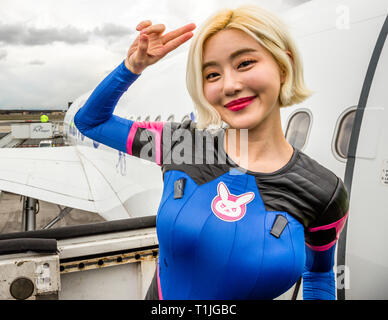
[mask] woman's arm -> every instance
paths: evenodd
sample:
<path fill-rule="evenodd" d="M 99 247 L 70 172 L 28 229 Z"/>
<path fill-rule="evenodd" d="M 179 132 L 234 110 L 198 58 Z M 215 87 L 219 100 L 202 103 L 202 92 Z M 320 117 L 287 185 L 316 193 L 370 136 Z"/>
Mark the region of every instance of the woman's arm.
<path fill-rule="evenodd" d="M 308 228 L 306 234 L 306 260 L 305 269 L 303 273 L 303 300 L 336 300 L 335 289 L 335 281 L 333 269 L 334 263 L 334 258 L 336 243 L 348 217 L 348 195 L 345 187 L 342 181 L 338 177 L 337 185 L 333 194 L 325 210 L 314 223 L 314 225 Z"/>
<path fill-rule="evenodd" d="M 119 117 L 113 114 L 114 109 L 121 96 L 139 76 L 126 68 L 123 61 L 116 69 L 103 80 L 93 92 L 85 104 L 77 113 L 74 118 L 74 123 L 82 134 L 94 140 L 116 149 L 137 157 L 154 162 L 161 166 L 162 160 L 161 150 L 162 148 L 162 133 L 165 122 L 137 122 Z"/>
<path fill-rule="evenodd" d="M 314 251 L 306 245 L 306 262 L 305 269 L 303 273 L 303 300 L 336 300 L 335 287 L 335 281 L 333 269 L 334 263 L 335 245 L 324 251 Z"/>
<path fill-rule="evenodd" d="M 128 70 L 122 62 L 119 66 L 104 79 L 93 92 L 83 107 L 79 109 L 74 118 L 74 122 L 79 131 L 86 136 L 94 140 L 121 151 L 127 152 L 127 140 L 133 121 L 129 120 L 113 115 L 114 108 L 123 94 L 133 82 L 137 79 L 139 75 L 135 74 Z"/>
<path fill-rule="evenodd" d="M 160 163 L 160 140 L 164 122 L 136 122 L 113 115 L 114 108 L 122 95 L 146 67 L 158 61 L 168 53 L 187 41 L 193 35 L 191 31 L 196 27 L 193 23 L 162 35 L 165 29 L 164 25 L 154 25 L 149 21 L 143 21 L 136 28 L 140 33 L 129 49 L 126 59 L 98 85 L 83 107 L 79 109 L 73 121 L 81 133 L 90 138 L 116 149 L 132 155 L 140 156 L 140 149 L 152 140 L 152 149 L 156 148 L 156 155 L 148 159 Z"/>

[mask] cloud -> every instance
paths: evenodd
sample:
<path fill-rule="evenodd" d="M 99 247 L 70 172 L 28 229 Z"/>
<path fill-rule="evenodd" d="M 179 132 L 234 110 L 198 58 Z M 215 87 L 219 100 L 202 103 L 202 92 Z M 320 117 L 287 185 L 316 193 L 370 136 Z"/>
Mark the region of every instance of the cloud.
<path fill-rule="evenodd" d="M 32 60 L 27 63 L 30 65 L 44 65 L 45 63 L 45 61 L 34 59 L 36 60 Z"/>
<path fill-rule="evenodd" d="M 85 43 L 87 42 L 89 37 L 87 32 L 84 32 L 75 28 L 76 27 L 68 26 L 61 29 L 52 28 L 40 29 L 32 28 L 28 29 L 28 36 L 24 39 L 26 45 L 42 45 L 51 43 L 55 41 L 58 41 L 70 44 Z"/>
<path fill-rule="evenodd" d="M 23 29 L 21 26 L 17 25 L 8 25 L 0 24 L 0 42 L 2 42 L 8 44 L 16 43 L 18 40 L 20 34 L 23 33 Z"/>
<path fill-rule="evenodd" d="M 1 49 L 0 52 L 0 60 L 5 60 L 8 54 L 8 53 L 5 49 Z"/>
<path fill-rule="evenodd" d="M 130 35 L 134 33 L 134 32 L 135 31 L 130 28 L 111 23 L 107 23 L 99 27 L 94 29 L 94 33 L 95 35 L 103 38 L 122 37 Z"/>
<path fill-rule="evenodd" d="M 88 33 L 71 26 L 69 26 L 62 28 L 57 28 L 51 27 L 39 29 L 34 27 L 27 27 L 20 24 L 4 24 L 0 23 L 0 42 L 11 45 L 25 45 L 30 46 L 51 44 L 56 41 L 64 42 L 69 44 L 84 43 L 88 41 L 89 35 Z"/>
<path fill-rule="evenodd" d="M 50 27 L 43 28 L 27 27 L 21 24 L 6 24 L 0 23 L 0 43 L 7 45 L 19 45 L 32 46 L 47 45 L 56 42 L 61 42 L 72 45 L 73 44 L 81 44 L 89 42 L 91 36 L 95 36 L 104 40 L 111 42 L 121 38 L 129 36 L 135 31 L 127 27 L 111 23 L 107 23 L 93 29 L 93 31 L 85 31 L 72 26 L 67 26 L 62 28 Z"/>

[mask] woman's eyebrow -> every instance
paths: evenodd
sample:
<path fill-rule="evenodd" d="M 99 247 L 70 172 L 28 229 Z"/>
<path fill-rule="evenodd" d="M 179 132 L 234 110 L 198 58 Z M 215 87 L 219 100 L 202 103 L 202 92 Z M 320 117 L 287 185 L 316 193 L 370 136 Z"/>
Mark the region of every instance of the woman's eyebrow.
<path fill-rule="evenodd" d="M 257 50 L 258 49 L 248 48 L 243 48 L 238 50 L 237 50 L 230 55 L 230 60 L 231 60 L 242 54 L 250 52 L 256 52 Z M 204 63 L 202 69 L 203 70 L 210 66 L 217 65 L 219 64 L 215 61 L 211 61 Z"/>

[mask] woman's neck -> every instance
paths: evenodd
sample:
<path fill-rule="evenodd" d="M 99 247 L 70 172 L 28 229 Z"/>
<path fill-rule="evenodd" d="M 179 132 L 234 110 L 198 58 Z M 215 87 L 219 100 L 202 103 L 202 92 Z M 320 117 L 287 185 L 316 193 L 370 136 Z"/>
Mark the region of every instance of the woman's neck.
<path fill-rule="evenodd" d="M 256 127 L 251 129 L 236 129 L 232 128 L 226 129 L 224 144 L 224 149 L 230 158 L 241 167 L 251 171 L 267 173 L 276 171 L 286 165 L 291 158 L 293 153 L 293 148 L 286 140 L 281 127 L 280 110 L 266 119 Z"/>

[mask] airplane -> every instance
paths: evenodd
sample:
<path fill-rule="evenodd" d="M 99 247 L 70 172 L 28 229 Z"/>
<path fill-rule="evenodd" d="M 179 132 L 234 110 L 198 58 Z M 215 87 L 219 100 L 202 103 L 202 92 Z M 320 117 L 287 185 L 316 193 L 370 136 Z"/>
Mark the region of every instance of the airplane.
<path fill-rule="evenodd" d="M 306 83 L 315 93 L 303 103 L 281 109 L 283 130 L 289 142 L 332 171 L 344 181 L 349 193 L 350 201 L 349 219 L 338 242 L 336 259 L 337 283 L 337 299 L 388 299 L 388 257 L 383 246 L 387 239 L 385 227 L 388 221 L 388 150 L 385 145 L 388 140 L 388 127 L 383 125 L 388 119 L 387 95 L 386 84 L 388 80 L 388 45 L 385 41 L 388 33 L 388 0 L 372 0 L 367 2 L 360 0 L 311 0 L 279 14 L 288 25 L 302 55 Z M 71 207 L 98 213 L 108 221 L 155 214 L 162 194 L 162 176 L 159 166 L 125 154 L 85 137 L 74 124 L 74 116 L 90 95 L 90 91 L 76 99 L 67 111 L 64 121 L 64 135 L 69 146 L 57 148 L 27 149 L 0 149 L 0 189 Z M 130 87 L 117 104 L 113 114 L 136 121 L 182 121 L 186 119 L 196 120 L 192 102 L 187 92 L 185 80 L 187 50 L 166 58 L 145 70 L 139 79 Z M 301 293 L 296 286 L 280 298 L 288 299 L 292 295 L 300 298 Z M 169 99 L 174 92 L 174 103 Z"/>

